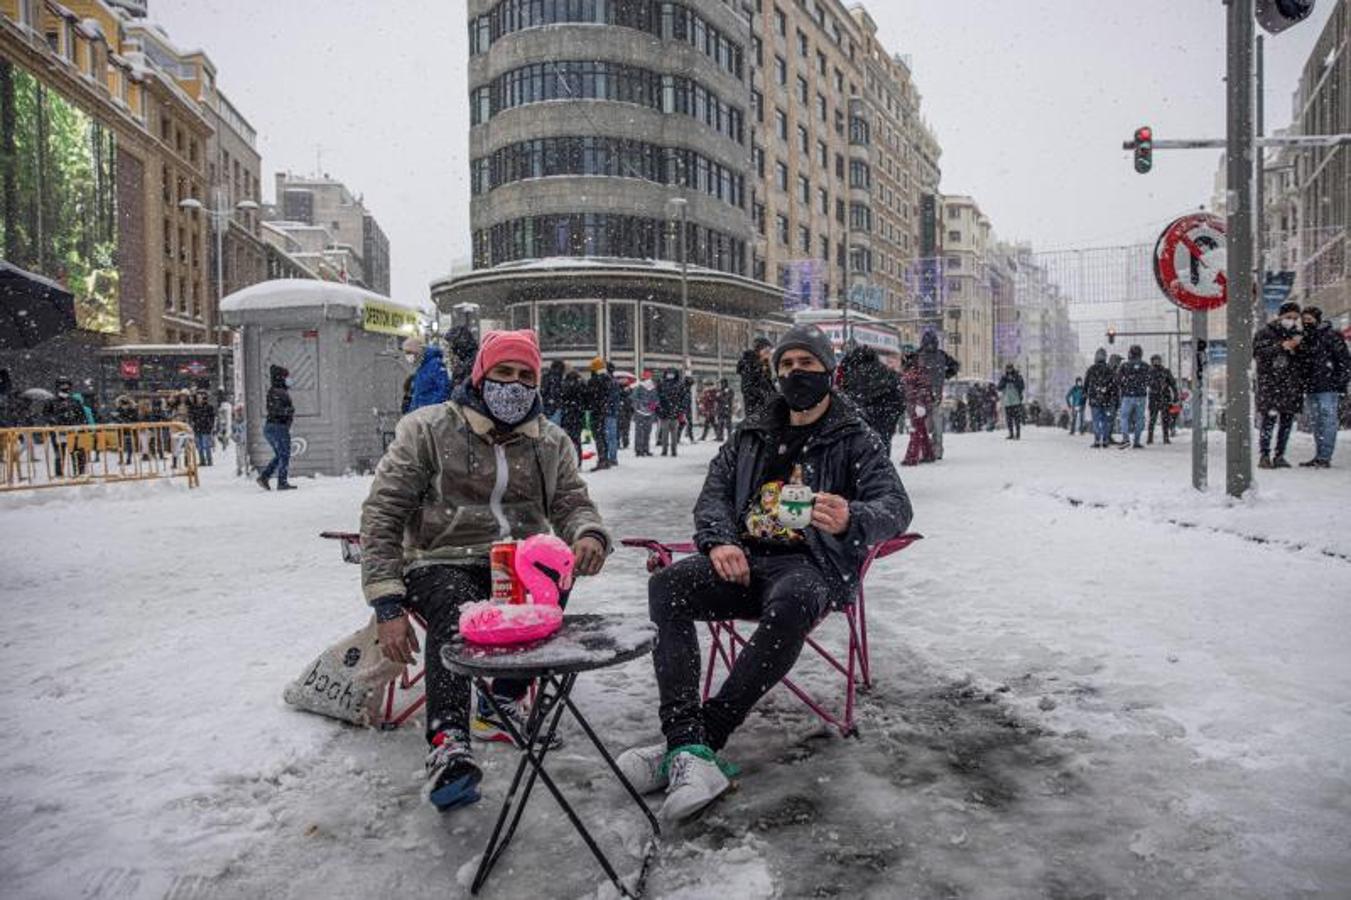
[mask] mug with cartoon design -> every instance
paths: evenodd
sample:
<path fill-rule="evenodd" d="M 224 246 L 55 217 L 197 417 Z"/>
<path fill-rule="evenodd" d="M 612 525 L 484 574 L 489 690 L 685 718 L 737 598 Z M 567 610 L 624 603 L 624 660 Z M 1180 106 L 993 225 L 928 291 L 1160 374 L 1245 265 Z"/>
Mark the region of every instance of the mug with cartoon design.
<path fill-rule="evenodd" d="M 794 470 L 791 480 L 780 488 L 776 513 L 777 520 L 782 527 L 792 530 L 805 529 L 811 522 L 811 515 L 815 499 L 815 493 L 810 487 L 802 482 L 801 467 L 797 466 Z"/>

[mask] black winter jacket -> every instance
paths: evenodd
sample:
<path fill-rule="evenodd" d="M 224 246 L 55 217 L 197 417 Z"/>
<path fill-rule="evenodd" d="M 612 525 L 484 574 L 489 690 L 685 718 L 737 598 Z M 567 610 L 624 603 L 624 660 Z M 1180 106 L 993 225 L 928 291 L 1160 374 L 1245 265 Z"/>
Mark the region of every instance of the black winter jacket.
<path fill-rule="evenodd" d="M 1153 407 L 1162 408 L 1177 402 L 1179 396 L 1176 381 L 1170 370 L 1162 365 L 1156 366 L 1150 365 L 1149 404 Z"/>
<path fill-rule="evenodd" d="M 562 369 L 555 369 L 552 365 L 544 373 L 540 382 L 540 392 L 543 411 L 546 416 L 552 415 L 558 410 L 562 395 L 563 379 L 564 375 Z"/>
<path fill-rule="evenodd" d="M 1121 397 L 1144 397 L 1148 395 L 1152 376 L 1150 366 L 1141 359 L 1128 359 L 1120 365 L 1117 374 L 1117 380 L 1119 391 Z"/>
<path fill-rule="evenodd" d="M 1271 413 L 1298 414 L 1303 406 L 1304 381 L 1301 363 L 1301 348 L 1291 351 L 1285 349 L 1281 343 L 1296 335 L 1287 331 L 1276 321 L 1268 324 L 1256 333 L 1253 343 L 1257 379 L 1256 392 L 1258 418 Z"/>
<path fill-rule="evenodd" d="M 676 419 L 683 411 L 685 388 L 682 380 L 676 370 L 672 369 L 665 374 L 657 385 L 658 405 L 657 415 L 661 419 Z"/>
<path fill-rule="evenodd" d="M 808 553 L 832 588 L 832 605 L 848 604 L 855 598 L 859 569 L 872 545 L 903 533 L 913 517 L 912 505 L 879 437 L 867 426 L 856 408 L 845 398 L 833 392 L 830 406 L 802 450 L 803 479 L 814 490 L 838 494 L 849 500 L 850 516 L 847 533 L 836 537 L 811 527 L 805 530 Z M 739 425 L 711 463 L 694 511 L 695 542 L 703 554 L 722 544 L 741 545 L 742 514 L 763 483 L 776 434 L 788 421 L 788 407 L 783 397 L 776 397 L 758 414 Z"/>
<path fill-rule="evenodd" d="M 760 410 L 778 394 L 769 371 L 754 349 L 745 350 L 737 364 L 736 370 L 739 377 L 745 415 L 748 419 Z"/>
<path fill-rule="evenodd" d="M 1330 322 L 1322 322 L 1311 330 L 1306 330 L 1299 354 L 1302 363 L 1303 385 L 1306 393 L 1346 393 L 1351 374 L 1351 353 L 1348 349 L 1346 340 L 1332 326 Z"/>
<path fill-rule="evenodd" d="M 189 401 L 188 408 L 188 416 L 189 422 L 195 434 L 210 434 L 214 431 L 217 415 L 216 407 L 209 401 L 201 402 Z"/>
<path fill-rule="evenodd" d="M 1085 395 L 1090 406 L 1111 407 L 1118 401 L 1117 387 L 1108 364 L 1104 362 L 1096 362 L 1087 370 L 1084 380 Z"/>
<path fill-rule="evenodd" d="M 282 366 L 272 365 L 270 369 L 271 385 L 266 396 L 266 423 L 290 427 L 294 417 L 294 407 L 285 383 L 289 371 Z"/>
<path fill-rule="evenodd" d="M 576 372 L 565 374 L 560 390 L 559 409 L 561 413 L 561 427 L 571 435 L 580 435 L 585 425 L 584 414 L 587 404 L 587 389 Z"/>
<path fill-rule="evenodd" d="M 857 347 L 844 356 L 840 364 L 841 387 L 846 396 L 858 407 L 865 421 L 885 440 L 895 433 L 897 425 L 904 411 L 905 403 L 896 373 L 882 362 L 871 347 Z"/>

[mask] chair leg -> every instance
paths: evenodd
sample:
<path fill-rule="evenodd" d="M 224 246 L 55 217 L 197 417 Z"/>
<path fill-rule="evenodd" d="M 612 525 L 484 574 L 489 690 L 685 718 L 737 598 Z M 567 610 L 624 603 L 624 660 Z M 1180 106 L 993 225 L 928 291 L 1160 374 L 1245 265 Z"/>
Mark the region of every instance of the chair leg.
<path fill-rule="evenodd" d="M 863 686 L 871 689 L 870 657 L 867 627 L 867 620 L 864 593 L 861 585 L 854 615 L 857 619 L 859 635 L 859 661 Z"/>

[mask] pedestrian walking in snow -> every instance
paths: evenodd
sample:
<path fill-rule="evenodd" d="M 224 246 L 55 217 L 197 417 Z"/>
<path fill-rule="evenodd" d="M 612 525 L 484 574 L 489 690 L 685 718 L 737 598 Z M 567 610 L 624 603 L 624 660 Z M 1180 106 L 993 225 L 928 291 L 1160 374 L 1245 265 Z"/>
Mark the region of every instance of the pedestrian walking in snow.
<path fill-rule="evenodd" d="M 361 518 L 363 593 L 375 612 L 383 654 L 394 663 L 409 664 L 419 647 L 407 613 L 415 612 L 426 622 L 426 787 L 430 801 L 442 812 L 478 801 L 482 772 L 474 758 L 470 739 L 512 743 L 511 728 L 482 696 L 471 720 L 471 681 L 444 668 L 440 647 L 457 636 L 461 606 L 491 595 L 489 554 L 494 542 L 554 532 L 571 545 L 577 575 L 598 574 L 612 543 L 580 475 L 568 434 L 544 418 L 538 389 L 541 361 L 534 331 L 494 331 L 485 334 L 473 368 L 448 403 L 420 410 L 400 420 L 394 440 L 380 460 Z M 490 689 L 518 734 L 528 730 L 520 707 L 530 682 L 498 679 Z"/>
<path fill-rule="evenodd" d="M 654 425 L 657 419 L 658 405 L 657 387 L 652 378 L 651 370 L 643 370 L 641 379 L 633 388 L 632 397 L 634 424 L 634 450 L 637 457 L 651 457 L 651 438 Z"/>
<path fill-rule="evenodd" d="M 1346 393 L 1351 375 L 1351 358 L 1345 338 L 1328 323 L 1324 321 L 1321 309 L 1315 306 L 1306 306 L 1302 312 L 1304 338 L 1300 350 L 1305 399 L 1316 448 L 1314 458 L 1299 464 L 1307 468 L 1329 468 L 1335 448 L 1338 426 L 1338 410 L 1341 399 Z"/>
<path fill-rule="evenodd" d="M 930 378 L 933 401 L 929 406 L 929 414 L 926 418 L 926 425 L 933 447 L 935 459 L 943 459 L 943 435 L 944 425 L 941 408 L 944 382 L 956 376 L 959 371 L 959 364 L 955 359 L 939 347 L 937 331 L 925 331 L 921 339 L 921 346 L 918 352 L 918 361 L 921 368 Z"/>
<path fill-rule="evenodd" d="M 881 361 L 875 350 L 870 347 L 859 345 L 847 352 L 839 362 L 840 389 L 858 408 L 863 418 L 882 439 L 889 457 L 898 422 L 904 412 L 905 400 L 895 372 Z"/>
<path fill-rule="evenodd" d="M 751 348 L 743 352 L 737 364 L 736 370 L 739 377 L 745 418 L 749 418 L 758 412 L 774 396 L 775 390 L 769 367 L 769 361 L 773 343 L 761 335 L 754 340 Z"/>
<path fill-rule="evenodd" d="M 585 427 L 586 411 L 588 407 L 588 387 L 583 383 L 579 372 L 569 368 L 565 373 L 560 396 L 560 426 L 573 442 L 577 464 L 580 468 L 583 455 L 582 435 Z"/>
<path fill-rule="evenodd" d="M 217 413 L 215 404 L 211 401 L 206 390 L 200 390 L 189 399 L 187 407 L 189 423 L 191 427 L 200 465 L 213 466 L 213 447 Z"/>
<path fill-rule="evenodd" d="M 664 372 L 661 382 L 657 387 L 658 401 L 659 434 L 658 441 L 662 449 L 662 456 L 676 456 L 680 437 L 680 425 L 679 418 L 682 412 L 684 389 L 678 369 L 669 368 Z"/>
<path fill-rule="evenodd" d="M 871 545 L 901 533 L 912 518 L 909 499 L 880 442 L 852 405 L 831 392 L 834 355 L 829 338 L 816 326 L 800 325 L 789 330 L 772 353 L 780 395 L 741 425 L 712 461 L 694 512 L 698 552 L 661 570 L 649 581 L 649 612 L 658 632 L 653 657 L 660 698 L 659 714 L 665 742 L 627 750 L 617 764 L 638 792 L 667 791 L 660 816 L 676 823 L 702 810 L 730 787 L 717 755 L 756 702 L 793 667 L 809 631 L 830 607 L 853 601 L 859 567 Z M 705 703 L 700 702 L 700 657 L 695 622 L 752 614 L 760 619 L 755 634 L 737 656 L 720 690 Z M 807 525 L 788 517 L 777 499 L 785 484 L 805 484 L 815 496 Z"/>
<path fill-rule="evenodd" d="M 1256 410 L 1259 420 L 1259 469 L 1290 468 L 1285 455 L 1294 420 L 1304 403 L 1304 358 L 1300 351 L 1303 341 L 1301 311 L 1298 303 L 1286 302 L 1279 307 L 1278 316 L 1258 331 L 1253 340 L 1253 351 L 1256 362 Z M 1273 429 L 1276 433 L 1275 454 L 1271 453 Z"/>
<path fill-rule="evenodd" d="M 1128 359 L 1117 369 L 1116 378 L 1120 400 L 1120 428 L 1123 438 L 1123 447 L 1127 446 L 1126 439 L 1130 439 L 1129 445 L 1135 449 L 1143 449 L 1142 436 L 1147 416 L 1146 406 L 1152 375 L 1149 366 L 1143 361 L 1143 348 L 1133 344 L 1128 350 Z"/>
<path fill-rule="evenodd" d="M 452 388 L 467 379 L 474 365 L 479 345 L 472 329 L 467 325 L 460 325 L 453 328 L 445 338 L 450 352 L 448 366 Z"/>
<path fill-rule="evenodd" d="M 633 397 L 633 383 L 620 383 L 616 378 L 619 389 L 618 435 L 619 449 L 629 449 L 634 412 Z"/>
<path fill-rule="evenodd" d="M 997 385 L 1005 415 L 1008 432 L 1007 440 L 1019 440 L 1021 436 L 1023 405 L 1023 393 L 1025 389 L 1025 382 L 1013 363 L 1008 363 Z"/>
<path fill-rule="evenodd" d="M 1086 401 L 1086 394 L 1082 378 L 1076 378 L 1074 385 L 1066 394 L 1065 401 L 1068 408 L 1070 417 L 1069 424 L 1069 432 L 1071 436 L 1085 431 L 1084 414 L 1084 409 Z"/>
<path fill-rule="evenodd" d="M 931 462 L 935 459 L 933 446 L 929 436 L 927 423 L 934 398 L 932 380 L 920 363 L 917 354 L 911 352 L 903 360 L 901 381 L 910 423 L 910 436 L 906 452 L 901 465 L 910 466 Z M 982 404 L 984 395 L 982 390 Z"/>
<path fill-rule="evenodd" d="M 1178 399 L 1178 390 L 1176 380 L 1171 372 L 1163 363 L 1162 357 L 1156 354 L 1150 358 L 1149 413 L 1147 444 L 1153 444 L 1156 419 L 1162 419 L 1162 444 L 1169 444 L 1174 431 L 1174 416 L 1172 410 Z"/>
<path fill-rule="evenodd" d="M 716 433 L 717 417 L 717 400 L 718 390 L 715 383 L 712 379 L 706 379 L 698 398 L 698 411 L 703 423 L 703 429 L 700 437 L 701 441 L 707 440 L 711 429 Z"/>
<path fill-rule="evenodd" d="M 1105 348 L 1098 348 L 1095 353 L 1095 360 L 1084 376 L 1084 390 L 1086 399 L 1091 411 L 1094 440 L 1093 448 L 1102 448 L 1110 446 L 1111 435 L 1110 422 L 1112 411 L 1116 403 L 1117 391 L 1116 383 L 1107 362 L 1107 354 Z"/>
<path fill-rule="evenodd" d="M 552 422 L 557 425 L 561 424 L 561 404 L 564 373 L 565 366 L 562 360 L 553 360 L 541 378 L 540 391 L 544 415 Z"/>
<path fill-rule="evenodd" d="M 619 389 L 605 360 L 596 356 L 590 363 L 591 376 L 588 385 L 589 410 L 592 433 L 596 443 L 596 464 L 590 471 L 603 471 L 617 465 L 618 435 Z"/>
<path fill-rule="evenodd" d="M 270 386 L 266 396 L 266 419 L 264 427 L 264 437 L 273 452 L 273 458 L 258 476 L 257 482 L 264 490 L 271 490 L 270 479 L 276 473 L 278 490 L 294 490 L 296 486 L 289 483 L 289 465 L 291 453 L 291 425 L 294 418 L 294 406 L 289 393 L 289 370 L 274 363 L 269 370 Z"/>
<path fill-rule="evenodd" d="M 735 393 L 730 386 L 727 378 L 721 378 L 719 384 L 717 395 L 715 412 L 716 420 L 716 439 L 720 444 L 731 435 L 735 401 Z"/>
<path fill-rule="evenodd" d="M 451 391 L 451 382 L 441 347 L 435 343 L 428 345 L 420 337 L 411 336 L 405 339 L 402 346 L 406 361 L 414 370 L 407 402 L 403 411 L 406 414 L 422 407 L 447 402 Z"/>
<path fill-rule="evenodd" d="M 41 423 L 49 427 L 68 430 L 50 432 L 50 444 L 53 460 L 53 473 L 57 478 L 66 476 L 66 462 L 70 461 L 70 476 L 84 475 L 86 466 L 85 452 L 80 446 L 75 429 L 87 424 L 84 405 L 74 396 L 72 379 L 63 376 L 55 379 L 55 395 L 45 403 Z"/>

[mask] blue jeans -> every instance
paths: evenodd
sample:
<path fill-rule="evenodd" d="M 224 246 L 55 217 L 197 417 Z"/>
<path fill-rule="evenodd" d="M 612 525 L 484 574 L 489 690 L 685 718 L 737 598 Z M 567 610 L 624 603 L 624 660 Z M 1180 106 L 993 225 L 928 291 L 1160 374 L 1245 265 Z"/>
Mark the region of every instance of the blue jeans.
<path fill-rule="evenodd" d="M 1140 444 L 1142 435 L 1146 421 L 1146 396 L 1123 396 L 1121 400 L 1120 415 L 1120 427 L 1123 438 L 1130 436 L 1135 444 Z"/>
<path fill-rule="evenodd" d="M 606 451 L 607 459 L 612 463 L 617 462 L 617 454 L 619 442 L 618 420 L 617 416 L 606 416 L 603 424 L 606 442 Z"/>
<path fill-rule="evenodd" d="M 264 480 L 270 479 L 275 472 L 279 484 L 284 484 L 288 482 L 289 464 L 291 453 L 290 427 L 286 425 L 267 423 L 264 427 L 264 437 L 274 453 L 274 457 L 264 470 L 260 473 Z"/>
<path fill-rule="evenodd" d="M 1339 400 L 1341 396 L 1335 392 L 1322 392 L 1307 395 L 1306 400 L 1310 423 L 1316 446 L 1316 458 L 1325 462 L 1330 461 L 1335 449 L 1338 425 Z"/>
<path fill-rule="evenodd" d="M 1095 443 L 1108 444 L 1110 436 L 1109 407 L 1093 405 L 1091 409 L 1092 413 L 1092 424 Z"/>
<path fill-rule="evenodd" d="M 212 465 L 213 436 L 209 433 L 194 433 L 195 442 L 199 464 Z"/>

